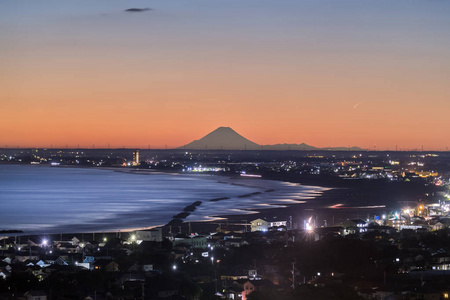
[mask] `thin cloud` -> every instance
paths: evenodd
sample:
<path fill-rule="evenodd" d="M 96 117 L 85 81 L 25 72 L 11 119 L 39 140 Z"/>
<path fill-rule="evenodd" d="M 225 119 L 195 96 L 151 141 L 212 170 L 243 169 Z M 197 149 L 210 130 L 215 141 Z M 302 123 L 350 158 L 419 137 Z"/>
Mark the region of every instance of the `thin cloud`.
<path fill-rule="evenodd" d="M 130 8 L 123 11 L 127 12 L 143 12 L 153 10 L 150 8 Z"/>

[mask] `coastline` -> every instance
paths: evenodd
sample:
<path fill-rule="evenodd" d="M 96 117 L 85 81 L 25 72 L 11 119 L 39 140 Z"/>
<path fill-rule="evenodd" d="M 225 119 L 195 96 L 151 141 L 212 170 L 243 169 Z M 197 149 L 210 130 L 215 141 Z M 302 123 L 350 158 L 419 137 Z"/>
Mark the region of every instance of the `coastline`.
<path fill-rule="evenodd" d="M 192 202 L 184 205 L 178 210 L 173 209 L 169 213 L 174 217 L 181 214 L 186 215 L 182 218 L 177 217 L 185 223 L 193 223 L 204 224 L 210 222 L 221 222 L 235 215 L 237 219 L 250 214 L 256 214 L 278 208 L 290 206 L 286 202 L 266 204 L 263 208 L 259 207 L 255 207 L 254 203 L 258 201 L 264 202 L 266 200 L 262 194 L 267 193 L 272 202 L 275 196 L 274 189 L 269 189 L 257 179 L 250 179 L 233 176 L 229 176 L 229 174 L 198 174 L 175 172 L 165 172 L 149 170 L 141 170 L 133 168 L 96 168 L 96 170 L 106 170 L 134 175 L 138 174 L 155 175 L 163 175 L 186 176 L 186 178 L 197 178 L 207 180 L 211 180 L 209 184 L 219 183 L 231 186 L 238 186 L 244 188 L 239 195 L 239 189 L 232 193 L 233 198 L 228 204 L 227 201 L 231 197 L 226 196 L 217 197 L 213 195 L 203 203 L 199 206 L 207 206 L 198 217 L 195 211 L 186 211 L 187 207 L 192 205 Z M 70 228 L 63 229 L 57 225 L 52 227 L 58 228 L 60 230 L 45 229 L 32 232 L 18 226 L 14 228 L 10 226 L 1 229 L 12 230 L 24 230 L 16 235 L 44 234 L 54 233 L 83 232 L 89 233 L 96 232 L 116 232 L 117 230 L 92 229 L 95 222 L 90 222 L 85 224 L 81 223 L 73 223 L 74 227 L 72 231 Z M 128 227 L 118 225 L 116 228 L 120 228 L 120 232 L 129 232 L 138 229 L 149 229 L 166 225 L 172 220 L 167 218 L 166 222 L 161 222 L 147 226 L 133 226 L 131 222 L 128 222 Z M 293 190 L 302 193 L 303 197 L 310 199 L 312 195 L 316 198 L 319 194 L 315 190 L 307 190 L 308 186 L 302 186 L 302 188 Z M 246 202 L 250 201 L 252 209 L 236 207 L 236 214 L 230 212 L 230 205 L 234 205 L 241 200 Z M 229 193 L 225 191 L 232 191 L 235 189 L 225 188 L 224 193 Z M 207 207 L 215 208 L 210 214 Z M 223 213 L 218 211 L 222 207 L 226 208 Z M 245 193 L 246 188 L 254 191 Z M 288 197 L 280 194 L 280 198 L 287 198 Z M 50 166 L 57 169 L 62 166 Z M 75 169 L 93 169 L 76 167 Z M 200 188 L 203 184 L 199 182 Z M 313 187 L 312 188 L 317 189 L 320 187 Z M 64 166 L 63 168 L 72 168 Z M 37 166 L 41 168 L 45 166 Z M 257 180 L 258 184 L 254 184 Z M 315 193 L 311 195 L 311 191 Z M 291 200 L 295 203 L 296 200 Z M 151 205 L 151 202 L 147 202 Z"/>
<path fill-rule="evenodd" d="M 270 193 L 275 190 L 251 184 L 256 181 L 264 180 L 277 181 L 293 185 L 300 185 L 306 188 L 311 187 L 320 189 L 320 193 L 309 194 L 309 199 L 293 199 L 280 203 L 271 203 L 249 209 L 237 206 L 233 209 L 237 213 L 210 213 L 203 221 L 195 216 L 196 209 L 208 202 L 214 202 L 225 205 L 229 197 L 217 197 L 211 198 L 196 206 L 194 210 L 185 210 L 194 203 L 185 204 L 183 209 L 171 211 L 173 218 L 159 224 L 147 226 L 131 226 L 126 229 L 120 229 L 121 232 L 129 232 L 137 230 L 144 230 L 159 227 L 167 228 L 169 223 L 175 219 L 179 220 L 171 227 L 181 227 L 182 232 L 186 233 L 189 227 L 195 232 L 204 232 L 209 228 L 218 227 L 219 224 L 240 224 L 241 228 L 255 218 L 274 217 L 286 219 L 291 218 L 299 227 L 306 218 L 314 217 L 317 226 L 333 225 L 349 218 L 367 218 L 387 212 L 400 201 L 396 198 L 399 193 L 391 193 L 390 189 L 380 192 L 380 184 L 385 187 L 390 185 L 376 181 L 346 181 L 330 178 L 295 176 L 284 174 L 277 174 L 276 176 L 266 175 L 261 178 L 243 178 L 236 175 L 224 174 L 197 174 L 177 172 L 170 172 L 130 168 L 94 167 L 99 170 L 106 170 L 133 175 L 188 175 L 192 177 L 198 176 L 204 179 L 210 179 L 220 183 L 260 189 L 259 191 L 237 196 L 238 200 L 245 201 L 253 196 L 260 196 L 265 193 Z M 98 233 L 107 232 L 111 233 L 118 232 L 118 230 L 76 230 L 72 232 Z M 28 235 L 33 233 L 25 232 L 11 234 L 7 233 L 2 235 Z M 239 183 L 222 180 L 227 178 L 233 180 L 240 179 Z M 73 168 L 70 166 L 59 166 L 51 168 Z M 15 230 L 19 232 L 22 228 L 11 228 L 7 231 Z"/>

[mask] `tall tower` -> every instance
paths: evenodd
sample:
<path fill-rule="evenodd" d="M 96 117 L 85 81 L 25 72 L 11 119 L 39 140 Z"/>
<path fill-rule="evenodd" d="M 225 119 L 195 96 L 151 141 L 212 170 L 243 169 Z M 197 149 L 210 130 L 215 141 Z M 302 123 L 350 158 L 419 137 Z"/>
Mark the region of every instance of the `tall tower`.
<path fill-rule="evenodd" d="M 133 153 L 133 158 L 132 165 L 135 166 L 139 165 L 139 149 L 136 149 Z"/>

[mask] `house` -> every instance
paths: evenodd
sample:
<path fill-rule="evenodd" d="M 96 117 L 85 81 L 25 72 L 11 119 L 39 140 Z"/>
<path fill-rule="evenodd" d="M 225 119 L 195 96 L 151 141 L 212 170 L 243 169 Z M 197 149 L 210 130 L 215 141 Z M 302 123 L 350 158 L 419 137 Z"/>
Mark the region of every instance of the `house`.
<path fill-rule="evenodd" d="M 254 220 L 250 222 L 252 232 L 257 231 L 262 231 L 264 232 L 269 230 L 269 228 L 276 227 L 287 226 L 287 220 L 276 218 L 278 217 L 274 217 L 272 218 L 263 218 L 265 219 L 259 218 Z"/>
<path fill-rule="evenodd" d="M 268 222 L 266 220 L 259 218 L 250 222 L 251 226 L 251 230 L 252 232 L 257 231 L 264 231 L 262 232 L 268 231 L 269 226 L 270 227 Z"/>
<path fill-rule="evenodd" d="M 444 252 L 439 252 L 431 257 L 432 262 L 436 264 L 440 264 L 446 262 L 450 262 L 450 255 Z"/>
<path fill-rule="evenodd" d="M 345 221 L 341 224 L 342 229 L 340 230 L 340 234 L 344 236 L 347 235 L 352 234 L 356 234 L 368 232 L 368 226 L 378 226 L 378 224 L 377 223 L 371 224 L 369 224 L 365 221 L 361 219 L 355 219 L 351 220 L 347 220 Z"/>
<path fill-rule="evenodd" d="M 99 243 L 96 241 L 89 241 L 83 246 L 87 247 L 85 248 L 89 250 L 94 250 L 98 248 L 99 247 Z"/>
<path fill-rule="evenodd" d="M 229 285 L 226 283 L 234 283 L 240 280 L 243 282 L 246 280 L 261 280 L 262 276 L 258 274 L 257 270 L 254 266 L 246 265 L 239 265 L 227 270 L 222 272 L 221 277 L 222 282 L 223 280 L 223 285 L 225 286 Z"/>
<path fill-rule="evenodd" d="M 20 253 L 15 256 L 15 260 L 19 262 L 24 262 L 28 260 L 36 261 L 39 260 L 39 256 L 35 255 L 28 255 L 25 253 Z"/>
<path fill-rule="evenodd" d="M 238 280 L 234 281 L 232 285 L 226 290 L 227 299 L 239 299 L 246 300 L 249 294 L 256 290 L 260 291 L 262 290 L 269 289 L 275 287 L 273 283 L 268 280 L 250 280 L 246 279 L 244 280 Z"/>
<path fill-rule="evenodd" d="M 37 266 L 35 268 L 34 266 L 32 273 L 34 276 L 40 280 L 41 280 L 45 279 L 48 275 L 45 273 L 44 269 L 41 268 Z"/>
<path fill-rule="evenodd" d="M 63 251 L 69 253 L 73 253 L 77 252 L 78 248 L 78 246 L 71 244 L 73 243 L 65 242 L 61 242 L 57 244 L 56 247 L 58 250 Z"/>
<path fill-rule="evenodd" d="M 440 222 L 438 222 L 436 223 L 432 225 L 431 224 L 431 229 L 432 231 L 441 230 L 445 228 L 446 226 L 446 225 Z"/>
<path fill-rule="evenodd" d="M 70 264 L 67 262 L 67 258 L 65 257 L 60 257 L 62 256 L 58 257 L 55 261 L 54 264 L 60 265 L 64 265 L 66 266 Z"/>
<path fill-rule="evenodd" d="M 232 285 L 225 290 L 225 299 L 229 300 L 233 300 L 242 299 L 242 295 L 243 291 L 244 291 L 242 287 L 238 285 Z"/>
<path fill-rule="evenodd" d="M 98 259 L 100 260 L 96 260 L 93 264 L 91 264 L 93 267 L 93 269 L 100 270 L 104 270 L 107 272 L 115 272 L 119 271 L 119 265 L 115 262 L 110 260 L 104 259 Z"/>
<path fill-rule="evenodd" d="M 29 291 L 24 294 L 27 300 L 47 300 L 47 294 L 43 291 L 38 290 L 36 291 Z"/>
<path fill-rule="evenodd" d="M 11 274 L 7 274 L 9 273 L 5 271 L 0 271 L 0 278 L 3 278 L 4 280 Z"/>
<path fill-rule="evenodd" d="M 7 264 L 11 264 L 12 262 L 11 258 L 9 257 L 7 257 L 5 258 L 1 261 Z"/>
<path fill-rule="evenodd" d="M 44 268 L 50 266 L 50 264 L 46 263 L 42 260 L 40 260 L 34 265 L 40 266 L 38 267 Z"/>
<path fill-rule="evenodd" d="M 72 245 L 78 245 L 80 241 L 78 238 L 74 237 L 71 239 L 71 240 Z"/>
<path fill-rule="evenodd" d="M 142 267 L 142 271 L 147 272 L 153 271 L 154 269 L 153 264 L 143 264 Z"/>
<path fill-rule="evenodd" d="M 3 261 L 0 261 L 0 278 L 7 279 L 5 278 L 11 275 L 11 273 L 12 267 L 10 265 Z"/>

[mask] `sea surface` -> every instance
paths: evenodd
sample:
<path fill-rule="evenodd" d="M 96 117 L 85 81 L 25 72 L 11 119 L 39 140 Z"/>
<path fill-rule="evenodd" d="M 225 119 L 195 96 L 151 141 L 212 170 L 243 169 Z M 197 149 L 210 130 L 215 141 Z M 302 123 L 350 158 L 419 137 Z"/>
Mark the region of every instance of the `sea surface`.
<path fill-rule="evenodd" d="M 137 173 L 105 169 L 56 167 L 28 165 L 0 165 L 0 230 L 21 230 L 25 233 L 62 233 L 128 230 L 151 227 L 166 224 L 185 207 L 196 201 L 203 202 L 185 221 L 200 221 L 213 220 L 217 215 L 247 214 L 255 210 L 311 201 L 323 192 L 323 188 L 277 181 L 245 178 L 231 179 L 223 176 L 203 175 L 199 174 Z M 220 201 L 209 201 L 212 199 L 230 197 Z"/>

